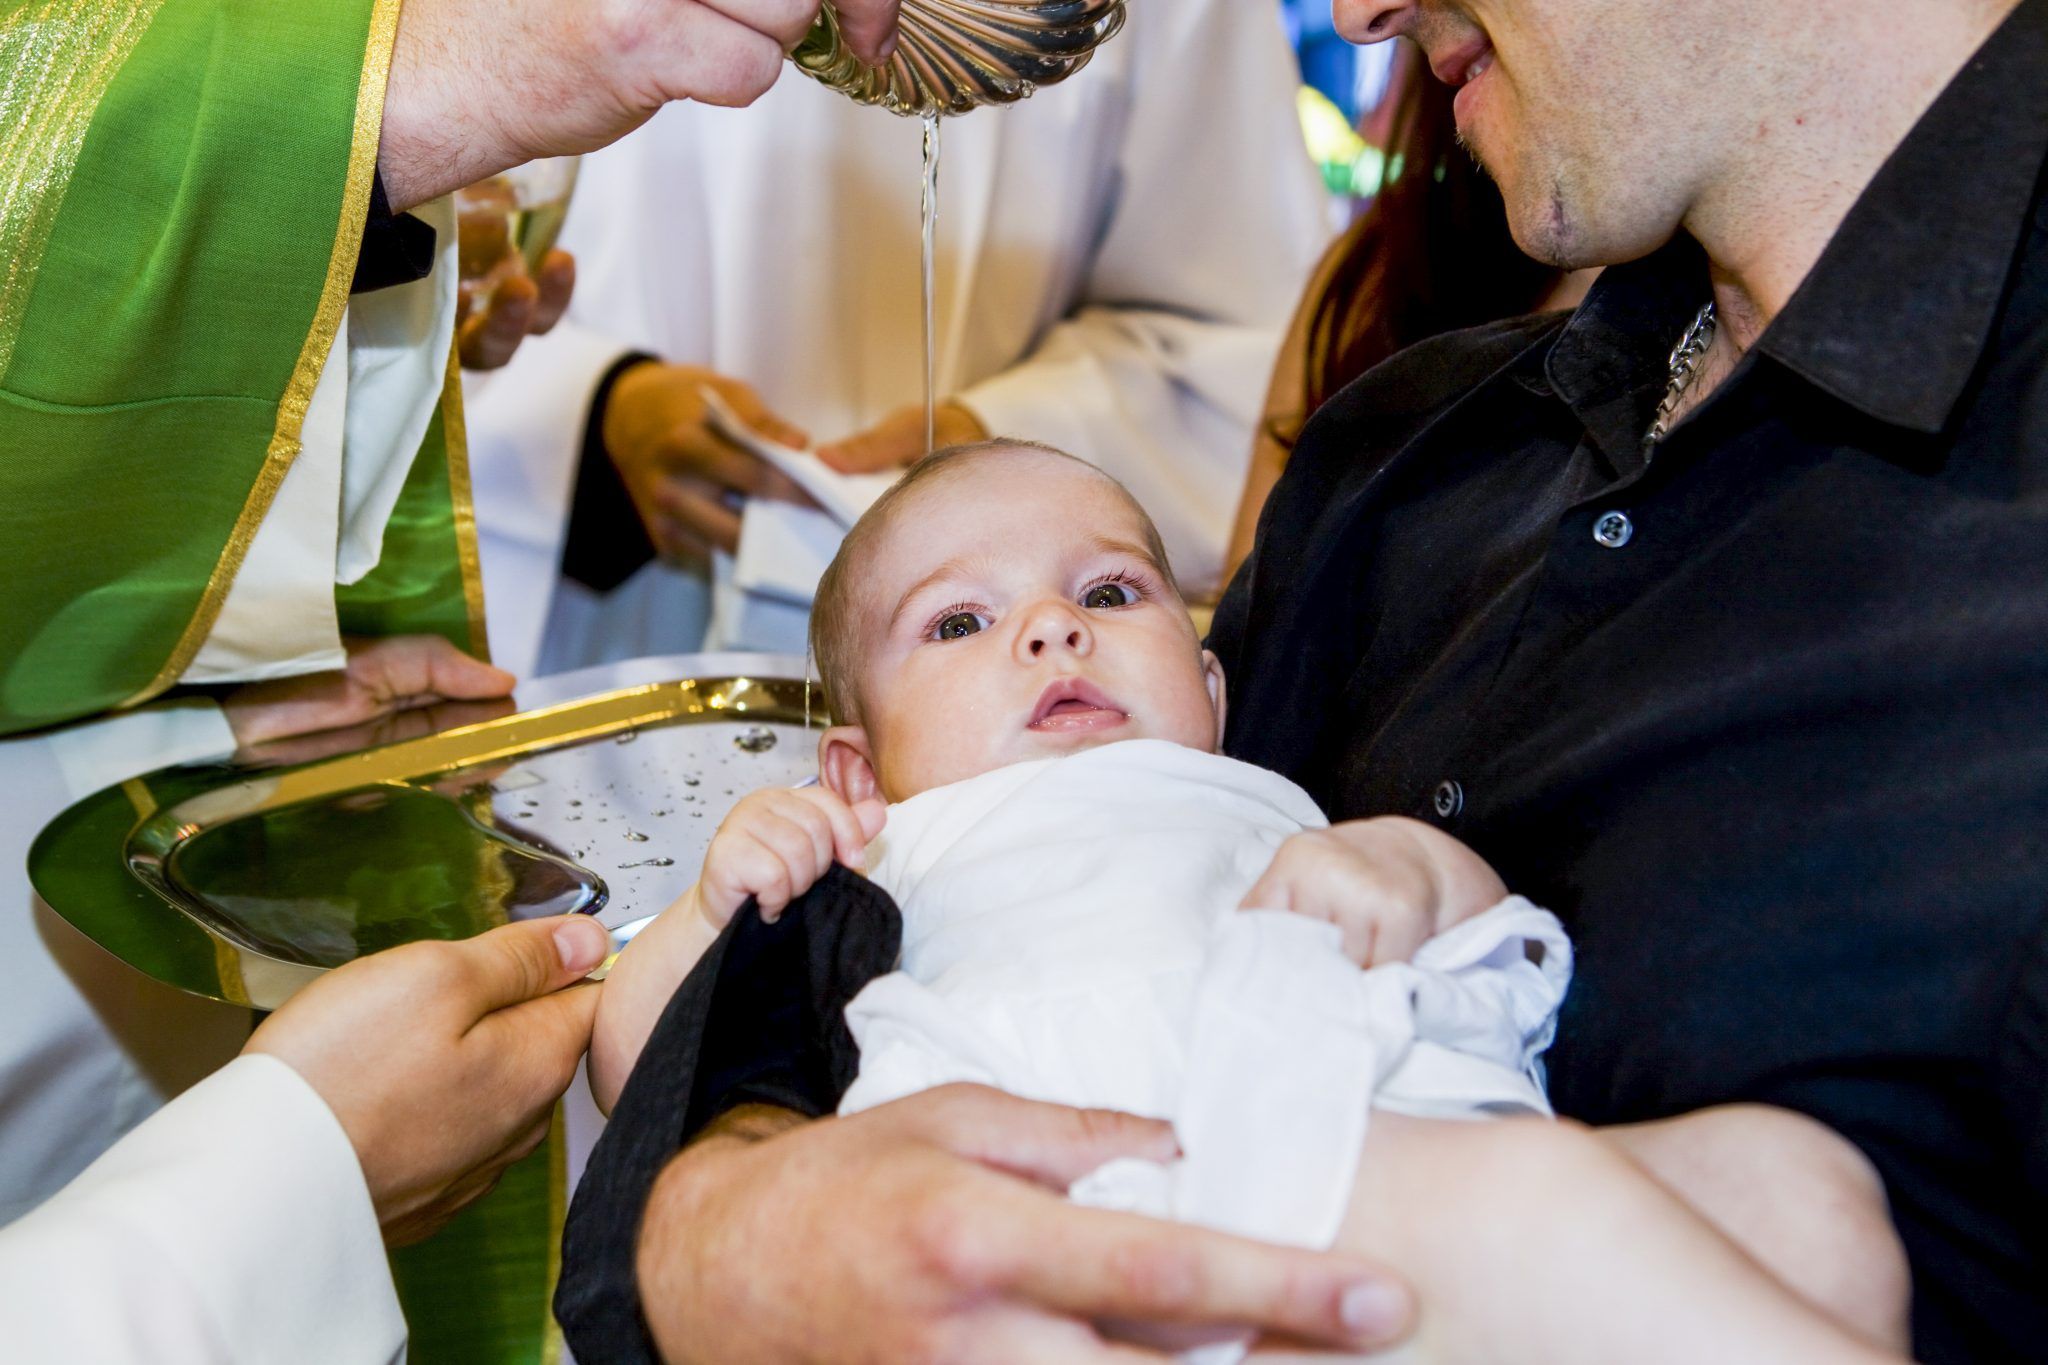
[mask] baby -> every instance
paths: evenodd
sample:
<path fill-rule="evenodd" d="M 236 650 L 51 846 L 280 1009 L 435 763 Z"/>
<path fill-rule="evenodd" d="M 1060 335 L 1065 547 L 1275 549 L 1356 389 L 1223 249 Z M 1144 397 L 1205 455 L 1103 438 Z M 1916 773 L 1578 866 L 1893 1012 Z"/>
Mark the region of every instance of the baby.
<path fill-rule="evenodd" d="M 1216 755 L 1227 700 L 1219 666 L 1200 646 L 1151 523 L 1119 485 L 1083 463 L 1039 446 L 998 443 L 943 453 L 917 466 L 857 524 L 819 588 L 812 642 L 840 725 L 823 736 L 819 788 L 755 793 L 739 803 L 712 841 L 699 882 L 622 956 L 603 989 L 590 1069 L 607 1108 L 679 982 L 749 898 L 775 918 L 837 861 L 868 872 L 904 913 L 901 969 L 868 985 L 846 1012 L 862 1061 L 842 1113 L 960 1080 L 994 1085 L 1035 1099 L 1170 1117 L 1185 1154 L 1171 1169 L 1120 1161 L 1076 1183 L 1072 1197 L 1277 1241 L 1395 1255 L 1428 1304 L 1459 1306 L 1425 1318 L 1423 1351 L 1436 1359 L 1582 1360 L 1595 1344 L 1670 1360 L 1671 1332 L 1697 1329 L 1701 1359 L 1752 1358 L 1794 1340 L 1803 1360 L 1878 1358 L 1861 1341 L 1798 1302 L 1804 1295 L 1869 1339 L 1897 1330 L 1895 1300 L 1836 1302 L 1832 1281 L 1779 1284 L 1604 1141 L 1565 1126 L 1452 1122 L 1488 1114 L 1548 1114 L 1537 1065 L 1569 976 L 1570 949 L 1555 919 L 1508 892 L 1478 855 L 1430 826 L 1397 818 L 1329 826 L 1307 795 L 1285 778 Z M 1869 1193 L 1829 1138 L 1758 1123 L 1699 1138 L 1662 1133 L 1635 1155 L 1684 1195 L 1740 1153 L 1769 1154 L 1778 1180 L 1828 1176 L 1830 1188 Z M 1578 1253 L 1576 1278 L 1445 1231 L 1491 1217 L 1527 1220 L 1527 1248 L 1558 1236 L 1557 1221 L 1622 1208 L 1655 1233 Z M 1718 1220 L 1767 1266 L 1803 1259 L 1749 1219 Z M 1583 1190 L 1532 1190 L 1564 1155 L 1584 1166 Z M 1686 1292 L 1611 1296 L 1653 1273 Z M 1221 1343 L 1201 1358 L 1235 1359 L 1243 1344 Z M 1556 1311 L 1575 1294 L 1587 1313 Z"/>

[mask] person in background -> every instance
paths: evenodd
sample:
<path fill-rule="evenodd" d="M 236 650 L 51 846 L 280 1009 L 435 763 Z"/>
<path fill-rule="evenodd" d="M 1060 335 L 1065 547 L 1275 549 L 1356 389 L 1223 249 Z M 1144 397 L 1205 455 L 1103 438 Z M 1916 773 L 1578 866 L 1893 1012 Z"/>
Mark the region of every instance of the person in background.
<path fill-rule="evenodd" d="M 710 646 L 802 650 L 808 599 L 840 533 L 762 462 L 711 428 L 703 389 L 715 389 L 761 434 L 792 444 L 811 442 L 840 469 L 890 469 L 924 453 L 918 121 L 860 107 L 810 81 L 785 81 L 745 115 L 703 106 L 673 106 L 618 146 L 586 160 L 562 241 L 579 256 L 578 294 L 563 325 L 470 389 L 469 429 L 493 638 L 508 665 L 546 672 L 622 657 Z M 1051 440 L 1118 476 L 1151 506 L 1193 592 L 1215 594 L 1260 393 L 1287 310 L 1328 234 L 1325 204 L 1294 113 L 1298 77 L 1273 6 L 1224 0 L 1132 5 L 1126 28 L 1071 79 L 1019 104 L 944 121 L 937 245 L 937 441 L 941 446 L 996 431 Z"/>
<path fill-rule="evenodd" d="M 1450 89 L 1433 78 L 1419 50 L 1404 44 L 1393 57 L 1385 94 L 1367 119 L 1367 134 L 1383 153 L 1383 186 L 1320 261 L 1285 336 L 1271 381 L 1231 539 L 1226 565 L 1233 574 L 1249 553 L 1260 512 L 1306 422 L 1328 399 L 1383 360 L 1430 336 L 1521 314 L 1575 306 L 1597 272 L 1565 272 L 1527 256 L 1514 242 L 1498 190 L 1458 140 Z"/>

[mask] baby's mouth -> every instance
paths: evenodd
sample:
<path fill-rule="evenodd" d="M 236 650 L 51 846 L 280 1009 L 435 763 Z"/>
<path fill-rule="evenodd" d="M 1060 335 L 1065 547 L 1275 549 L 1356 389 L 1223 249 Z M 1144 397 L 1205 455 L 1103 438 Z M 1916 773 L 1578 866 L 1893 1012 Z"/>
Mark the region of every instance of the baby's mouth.
<path fill-rule="evenodd" d="M 1042 731 L 1061 731 L 1105 728 L 1121 724 L 1128 719 L 1128 714 L 1097 688 L 1083 679 L 1065 678 L 1052 682 L 1040 696 L 1027 728 Z"/>

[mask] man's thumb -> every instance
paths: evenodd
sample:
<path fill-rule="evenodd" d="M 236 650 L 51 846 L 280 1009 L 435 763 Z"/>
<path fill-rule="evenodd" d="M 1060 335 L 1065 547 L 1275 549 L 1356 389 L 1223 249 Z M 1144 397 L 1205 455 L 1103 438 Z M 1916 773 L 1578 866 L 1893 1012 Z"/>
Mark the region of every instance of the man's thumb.
<path fill-rule="evenodd" d="M 470 959 L 467 980 L 473 995 L 470 1003 L 480 1016 L 556 991 L 579 980 L 599 964 L 610 951 L 610 937 L 601 924 L 586 915 L 567 915 L 524 921 L 499 927 L 458 945 Z"/>

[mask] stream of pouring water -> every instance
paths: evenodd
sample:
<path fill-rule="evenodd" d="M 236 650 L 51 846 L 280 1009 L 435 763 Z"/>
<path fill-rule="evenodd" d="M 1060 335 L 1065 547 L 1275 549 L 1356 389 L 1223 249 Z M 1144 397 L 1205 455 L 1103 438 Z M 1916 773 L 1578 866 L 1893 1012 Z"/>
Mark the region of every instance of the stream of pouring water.
<path fill-rule="evenodd" d="M 938 183 L 940 159 L 940 116 L 935 111 L 923 117 L 923 172 L 921 202 L 922 226 L 922 291 L 924 366 L 925 454 L 931 453 L 935 444 L 935 343 L 934 320 L 935 233 L 938 207 Z"/>
<path fill-rule="evenodd" d="M 923 115 L 921 203 L 921 289 L 924 377 L 925 455 L 934 451 L 936 435 L 935 312 L 935 239 L 938 209 L 938 183 L 940 163 L 940 117 L 936 112 Z M 807 732 L 813 725 L 812 660 L 807 649 L 804 680 L 804 724 Z"/>

